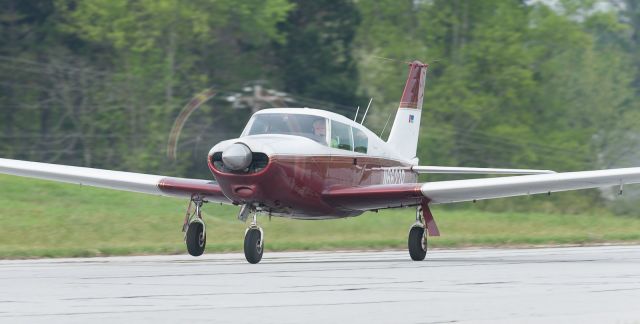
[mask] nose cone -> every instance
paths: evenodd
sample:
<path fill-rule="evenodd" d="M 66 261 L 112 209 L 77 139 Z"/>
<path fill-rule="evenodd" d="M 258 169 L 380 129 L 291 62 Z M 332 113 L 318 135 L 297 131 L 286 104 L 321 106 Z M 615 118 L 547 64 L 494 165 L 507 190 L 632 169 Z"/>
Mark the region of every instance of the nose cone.
<path fill-rule="evenodd" d="M 239 171 L 248 168 L 252 161 L 252 152 L 245 144 L 235 143 L 230 146 L 222 152 L 222 160 L 225 166 L 230 169 L 235 171 Z"/>

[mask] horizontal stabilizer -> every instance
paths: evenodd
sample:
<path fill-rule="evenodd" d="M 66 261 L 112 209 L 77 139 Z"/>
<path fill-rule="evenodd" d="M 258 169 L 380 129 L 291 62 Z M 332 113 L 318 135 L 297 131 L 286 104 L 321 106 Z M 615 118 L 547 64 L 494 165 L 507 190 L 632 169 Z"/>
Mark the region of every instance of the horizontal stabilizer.
<path fill-rule="evenodd" d="M 461 167 L 431 166 L 414 166 L 410 169 L 417 173 L 442 174 L 503 174 L 505 175 L 510 174 L 514 175 L 518 174 L 522 175 L 531 174 L 551 174 L 556 172 L 549 170 L 518 169 L 483 168 Z"/>

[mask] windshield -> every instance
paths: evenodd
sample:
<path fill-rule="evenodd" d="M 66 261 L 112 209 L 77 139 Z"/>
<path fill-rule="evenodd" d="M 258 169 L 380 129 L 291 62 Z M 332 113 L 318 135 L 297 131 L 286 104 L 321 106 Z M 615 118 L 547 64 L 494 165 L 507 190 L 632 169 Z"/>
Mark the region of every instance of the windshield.
<path fill-rule="evenodd" d="M 326 132 L 326 119 L 318 116 L 298 114 L 264 114 L 256 114 L 247 135 L 272 134 L 281 134 L 303 136 L 314 140 L 324 145 L 327 145 Z"/>

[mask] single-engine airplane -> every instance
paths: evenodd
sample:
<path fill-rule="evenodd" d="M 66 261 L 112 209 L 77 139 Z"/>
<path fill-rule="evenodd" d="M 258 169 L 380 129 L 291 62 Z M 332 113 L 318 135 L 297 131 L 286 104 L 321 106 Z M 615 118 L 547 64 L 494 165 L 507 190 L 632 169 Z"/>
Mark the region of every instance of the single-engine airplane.
<path fill-rule="evenodd" d="M 417 61 L 409 63 L 409 73 L 388 139 L 384 141 L 360 123 L 335 113 L 310 108 L 275 108 L 258 111 L 251 117 L 239 138 L 222 141 L 210 150 L 207 161 L 215 180 L 189 179 L 5 159 L 0 159 L 0 173 L 128 191 L 191 199 L 182 229 L 189 254 L 197 257 L 204 252 L 207 236 L 200 210 L 205 202 L 239 205 L 238 219 L 251 222 L 245 232 L 244 253 L 248 262 L 257 263 L 262 259 L 265 236 L 257 221 L 257 215 L 262 214 L 308 220 L 328 219 L 357 216 L 365 212 L 388 208 L 411 207 L 416 209 L 415 223 L 409 228 L 408 247 L 411 260 L 424 260 L 427 250 L 427 236 L 438 236 L 439 231 L 430 209 L 430 205 L 610 186 L 621 186 L 640 182 L 640 168 L 631 168 L 559 173 L 547 170 L 508 169 L 420 166 L 416 155 L 427 65 Z M 419 173 L 500 174 L 513 176 L 418 183 Z"/>

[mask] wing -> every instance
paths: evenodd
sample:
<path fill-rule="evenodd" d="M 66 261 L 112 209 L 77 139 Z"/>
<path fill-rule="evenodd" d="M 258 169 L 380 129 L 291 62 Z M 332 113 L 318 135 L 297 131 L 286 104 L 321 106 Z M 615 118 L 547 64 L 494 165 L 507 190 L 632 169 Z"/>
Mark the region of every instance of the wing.
<path fill-rule="evenodd" d="M 483 168 L 457 167 L 435 166 L 414 166 L 410 169 L 417 173 L 444 174 L 550 174 L 556 172 L 549 170 L 516 169 Z"/>
<path fill-rule="evenodd" d="M 70 166 L 6 159 L 0 159 L 0 173 L 50 180 L 69 183 L 112 189 L 158 195 L 190 198 L 193 194 L 197 194 L 212 202 L 231 203 L 231 201 L 225 197 L 220 188 L 214 181 L 207 180 L 167 177 L 154 175 Z"/>
<path fill-rule="evenodd" d="M 640 183 L 640 168 L 627 168 L 604 170 L 516 176 L 506 177 L 430 182 L 422 183 L 387 185 L 377 185 L 361 187 L 335 188 L 325 191 L 323 195 L 326 201 L 346 209 L 367 210 L 417 205 L 424 199 L 435 204 L 459 202 L 508 197 L 610 186 L 622 186 L 626 184 Z"/>

